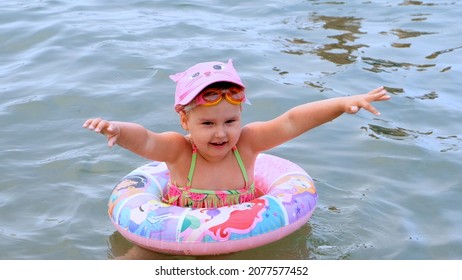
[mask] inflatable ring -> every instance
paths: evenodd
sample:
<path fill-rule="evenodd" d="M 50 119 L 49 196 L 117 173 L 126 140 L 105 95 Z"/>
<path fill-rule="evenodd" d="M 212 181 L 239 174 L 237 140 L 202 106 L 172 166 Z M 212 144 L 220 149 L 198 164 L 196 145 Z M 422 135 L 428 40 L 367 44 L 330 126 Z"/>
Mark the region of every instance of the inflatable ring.
<path fill-rule="evenodd" d="M 312 179 L 301 167 L 287 160 L 266 154 L 260 154 L 256 160 L 254 180 L 257 193 L 262 194 L 250 202 L 230 206 L 215 208 L 199 208 L 195 209 L 173 206 L 162 202 L 163 195 L 167 190 L 167 184 L 169 180 L 169 173 L 165 163 L 153 162 L 136 169 L 123 178 L 115 187 L 110 197 L 108 213 L 112 222 L 121 235 L 136 245 L 158 252 L 177 255 L 211 255 L 231 253 L 258 247 L 283 238 L 307 223 L 315 208 L 318 196 Z"/>

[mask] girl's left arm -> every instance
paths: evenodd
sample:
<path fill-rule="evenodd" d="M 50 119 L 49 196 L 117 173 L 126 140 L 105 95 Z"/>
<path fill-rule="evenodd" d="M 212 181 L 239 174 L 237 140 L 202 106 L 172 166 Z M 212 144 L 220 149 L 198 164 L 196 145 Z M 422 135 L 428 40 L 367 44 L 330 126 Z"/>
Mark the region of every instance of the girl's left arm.
<path fill-rule="evenodd" d="M 248 138 L 254 151 L 258 152 L 267 150 L 279 145 L 296 137 L 311 129 L 321 125 L 334 119 L 345 113 L 353 114 L 358 112 L 362 108 L 376 115 L 380 114 L 375 107 L 371 104 L 372 102 L 388 100 L 390 97 L 382 86 L 365 94 L 332 98 L 304 104 L 293 108 L 272 120 L 265 122 L 258 122 L 249 124 L 243 128 L 243 133 L 248 134 Z"/>

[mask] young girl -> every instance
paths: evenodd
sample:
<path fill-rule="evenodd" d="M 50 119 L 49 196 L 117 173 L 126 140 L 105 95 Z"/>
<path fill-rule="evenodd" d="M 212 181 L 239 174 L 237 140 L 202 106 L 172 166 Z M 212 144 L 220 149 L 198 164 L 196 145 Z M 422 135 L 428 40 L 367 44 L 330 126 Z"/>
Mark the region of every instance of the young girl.
<path fill-rule="evenodd" d="M 258 154 L 290 140 L 311 129 L 334 119 L 345 113 L 353 114 L 363 108 L 374 114 L 380 115 L 371 102 L 388 100 L 390 97 L 382 86 L 365 94 L 333 98 L 304 104 L 293 108 L 272 120 L 261 122 L 256 122 L 241 126 L 242 103 L 246 102 L 245 89 L 230 59 L 227 63 L 215 62 L 198 63 L 184 72 L 169 76 L 177 83 L 175 95 L 175 109 L 179 114 L 181 126 L 189 134 L 185 135 L 174 132 L 152 132 L 137 124 L 124 122 L 108 121 L 99 118 L 89 119 L 84 123 L 83 127 L 105 135 L 110 147 L 117 144 L 147 159 L 165 162 L 170 172 L 169 190 L 163 199 L 168 203 L 179 206 L 196 208 L 205 207 L 218 207 L 247 202 L 255 198 L 254 179 L 254 165 Z"/>

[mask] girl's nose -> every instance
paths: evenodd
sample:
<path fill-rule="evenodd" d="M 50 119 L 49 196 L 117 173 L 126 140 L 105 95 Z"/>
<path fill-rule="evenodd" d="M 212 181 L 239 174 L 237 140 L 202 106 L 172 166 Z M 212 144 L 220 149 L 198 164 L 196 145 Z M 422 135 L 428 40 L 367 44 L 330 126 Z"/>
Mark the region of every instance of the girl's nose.
<path fill-rule="evenodd" d="M 226 136 L 226 134 L 225 130 L 223 126 L 217 126 L 215 133 L 215 137 L 220 138 L 222 138 Z"/>

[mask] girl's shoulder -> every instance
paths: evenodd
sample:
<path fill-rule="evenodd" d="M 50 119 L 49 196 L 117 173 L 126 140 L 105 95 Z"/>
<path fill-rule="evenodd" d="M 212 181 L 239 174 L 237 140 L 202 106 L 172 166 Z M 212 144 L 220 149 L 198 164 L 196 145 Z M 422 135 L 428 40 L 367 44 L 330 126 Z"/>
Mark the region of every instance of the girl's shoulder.
<path fill-rule="evenodd" d="M 255 141 L 255 135 L 251 127 L 245 126 L 242 129 L 239 139 L 236 145 L 237 148 L 239 152 L 244 158 L 251 159 L 256 158 L 256 157 L 260 151 L 256 148 Z"/>
<path fill-rule="evenodd" d="M 149 158 L 153 160 L 160 161 L 168 163 L 174 163 L 178 161 L 183 159 L 185 154 L 191 153 L 191 142 L 189 136 L 186 136 L 180 133 L 171 131 L 172 132 L 166 132 L 156 133 L 152 134 L 150 157 Z"/>

